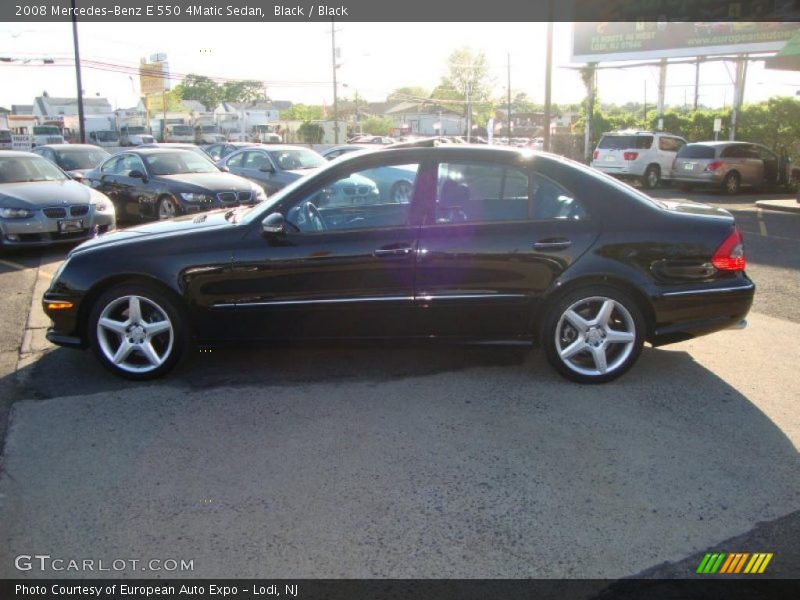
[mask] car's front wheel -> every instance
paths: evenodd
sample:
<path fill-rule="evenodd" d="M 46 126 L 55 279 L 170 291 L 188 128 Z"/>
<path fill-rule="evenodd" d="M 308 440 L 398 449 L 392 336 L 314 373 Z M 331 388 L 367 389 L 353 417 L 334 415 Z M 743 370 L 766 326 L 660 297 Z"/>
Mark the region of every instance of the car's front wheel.
<path fill-rule="evenodd" d="M 552 305 L 545 315 L 542 330 L 542 344 L 548 360 L 559 373 L 568 379 L 581 383 L 603 383 L 617 378 L 629 369 L 638 359 L 644 342 L 645 324 L 641 311 L 637 304 L 625 294 L 613 287 L 601 286 L 589 286 L 567 294 Z"/>
<path fill-rule="evenodd" d="M 404 180 L 394 183 L 390 191 L 390 201 L 396 203 L 401 203 L 405 204 L 410 203 L 413 192 L 413 187 L 411 183 Z"/>
<path fill-rule="evenodd" d="M 168 196 L 164 196 L 159 199 L 158 206 L 158 216 L 159 220 L 164 220 L 174 218 L 178 213 L 177 205 L 174 199 Z"/>
<path fill-rule="evenodd" d="M 103 293 L 92 308 L 88 326 L 92 349 L 102 364 L 115 374 L 129 379 L 142 380 L 159 377 L 174 367 L 186 346 L 185 327 L 182 313 L 174 301 L 164 292 L 151 284 L 143 283 L 132 283 L 116 286 Z"/>

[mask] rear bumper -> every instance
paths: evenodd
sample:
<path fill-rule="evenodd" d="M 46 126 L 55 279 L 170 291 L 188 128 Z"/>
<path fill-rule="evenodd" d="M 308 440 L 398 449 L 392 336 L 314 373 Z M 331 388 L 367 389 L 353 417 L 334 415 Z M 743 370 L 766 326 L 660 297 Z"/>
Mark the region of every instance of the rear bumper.
<path fill-rule="evenodd" d="M 743 275 L 732 282 L 699 288 L 670 290 L 662 292 L 653 302 L 656 324 L 647 339 L 655 346 L 683 341 L 725 329 L 736 328 L 741 329 L 752 304 L 756 286 Z"/>

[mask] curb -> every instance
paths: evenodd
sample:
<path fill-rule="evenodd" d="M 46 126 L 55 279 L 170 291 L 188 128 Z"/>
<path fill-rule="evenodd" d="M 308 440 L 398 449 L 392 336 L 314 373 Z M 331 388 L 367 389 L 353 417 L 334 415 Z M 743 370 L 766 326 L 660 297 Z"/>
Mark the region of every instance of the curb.
<path fill-rule="evenodd" d="M 41 354 L 51 349 L 52 346 L 45 336 L 48 327 L 50 323 L 49 319 L 43 312 L 40 302 L 44 293 L 49 286 L 56 267 L 47 262 L 47 255 L 43 255 L 40 259 L 35 280 L 25 328 L 23 335 L 15 368 L 15 372 L 19 382 L 23 383 L 31 374 L 21 375 L 20 371 L 38 360 Z"/>
<path fill-rule="evenodd" d="M 784 212 L 800 213 L 800 203 L 795 200 L 792 199 L 788 200 L 757 200 L 755 203 L 758 208 Z"/>

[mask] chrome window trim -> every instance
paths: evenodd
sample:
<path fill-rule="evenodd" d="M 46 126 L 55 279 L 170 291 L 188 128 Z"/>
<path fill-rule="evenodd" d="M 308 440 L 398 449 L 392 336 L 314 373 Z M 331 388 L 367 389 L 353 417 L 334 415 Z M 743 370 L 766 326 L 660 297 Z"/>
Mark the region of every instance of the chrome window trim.
<path fill-rule="evenodd" d="M 283 306 L 325 304 L 343 304 L 365 302 L 408 301 L 421 301 L 479 299 L 485 299 L 490 298 L 495 299 L 526 298 L 526 294 L 452 294 L 409 296 L 393 296 L 326 299 L 302 300 L 290 300 L 232 303 L 224 303 L 214 304 L 212 308 L 225 308 L 267 306 Z"/>

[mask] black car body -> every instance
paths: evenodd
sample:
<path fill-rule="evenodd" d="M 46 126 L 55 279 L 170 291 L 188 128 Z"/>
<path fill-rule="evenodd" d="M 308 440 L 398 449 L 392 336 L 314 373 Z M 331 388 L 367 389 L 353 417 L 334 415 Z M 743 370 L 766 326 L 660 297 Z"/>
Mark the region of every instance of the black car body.
<path fill-rule="evenodd" d="M 52 162 L 76 180 L 82 182 L 87 172 L 99 165 L 110 156 L 108 152 L 97 146 L 88 144 L 55 144 L 51 145 L 39 145 L 31 151 L 41 156 Z"/>
<path fill-rule="evenodd" d="M 741 324 L 751 305 L 755 287 L 745 274 L 741 237 L 730 213 L 703 204 L 660 203 L 605 175 L 561 157 L 488 147 L 451 146 L 389 150 L 340 158 L 312 176 L 298 180 L 256 208 L 214 212 L 125 230 L 84 244 L 73 251 L 44 296 L 45 311 L 54 321 L 47 338 L 56 344 L 93 348 L 103 364 L 120 375 L 137 378 L 153 377 L 169 370 L 189 336 L 203 345 L 277 340 L 402 338 L 468 341 L 541 342 L 552 365 L 568 378 L 595 383 L 615 378 L 634 362 L 645 339 L 655 345 L 684 340 Z M 326 192 L 338 181 L 377 167 L 416 166 L 412 201 L 325 206 Z"/>
<path fill-rule="evenodd" d="M 85 173 L 84 177 L 87 184 L 107 195 L 115 205 L 120 220 L 171 218 L 178 215 L 259 202 L 265 198 L 262 190 L 243 178 L 221 171 L 207 157 L 203 157 L 190 150 L 158 147 L 124 151 L 111 156 L 98 167 Z"/>

